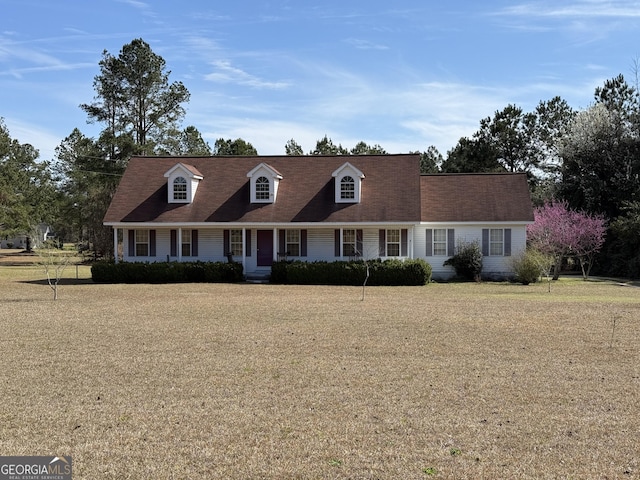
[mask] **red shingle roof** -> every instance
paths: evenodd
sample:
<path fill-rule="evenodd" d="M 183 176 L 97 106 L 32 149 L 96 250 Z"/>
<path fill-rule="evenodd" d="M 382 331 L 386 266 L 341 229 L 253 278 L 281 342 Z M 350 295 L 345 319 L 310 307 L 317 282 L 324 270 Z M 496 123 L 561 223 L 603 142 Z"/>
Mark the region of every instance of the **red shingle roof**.
<path fill-rule="evenodd" d="M 496 173 L 498 174 L 434 174 L 421 176 L 421 202 L 422 222 L 488 222 L 533 221 L 533 210 L 526 175 L 522 174 Z"/>
<path fill-rule="evenodd" d="M 420 179 L 418 154 L 402 155 L 320 156 L 186 157 L 133 157 L 130 161 L 104 219 L 105 223 L 138 222 L 180 223 L 189 222 L 232 222 L 255 223 L 324 222 L 417 222 L 420 217 Z M 167 179 L 163 174 L 178 163 L 187 165 L 203 176 L 192 204 L 167 203 Z M 246 174 L 263 161 L 281 173 L 276 202 L 272 204 L 250 204 L 249 179 Z M 333 172 L 347 161 L 364 173 L 365 177 L 362 181 L 362 201 L 358 204 L 335 204 Z"/>

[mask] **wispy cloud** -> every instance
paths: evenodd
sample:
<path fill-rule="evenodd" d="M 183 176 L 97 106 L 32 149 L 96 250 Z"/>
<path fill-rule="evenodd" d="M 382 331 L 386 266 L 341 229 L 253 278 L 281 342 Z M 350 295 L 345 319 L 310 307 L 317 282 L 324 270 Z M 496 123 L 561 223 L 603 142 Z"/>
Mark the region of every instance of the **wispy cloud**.
<path fill-rule="evenodd" d="M 528 17 L 573 18 L 579 17 L 588 18 L 640 18 L 640 2 L 623 0 L 614 2 L 607 0 L 583 0 L 571 3 L 563 4 L 556 2 L 535 2 L 519 4 L 506 7 L 496 14 L 505 15 Z"/>
<path fill-rule="evenodd" d="M 361 39 L 349 38 L 344 41 L 357 49 L 364 50 L 388 50 L 388 47 L 384 45 L 375 43 Z"/>
<path fill-rule="evenodd" d="M 221 60 L 213 62 L 214 71 L 205 75 L 205 80 L 221 83 L 233 83 L 260 89 L 282 89 L 288 87 L 290 83 L 281 81 L 275 82 L 267 81 L 262 79 L 234 66 L 228 61 Z"/>

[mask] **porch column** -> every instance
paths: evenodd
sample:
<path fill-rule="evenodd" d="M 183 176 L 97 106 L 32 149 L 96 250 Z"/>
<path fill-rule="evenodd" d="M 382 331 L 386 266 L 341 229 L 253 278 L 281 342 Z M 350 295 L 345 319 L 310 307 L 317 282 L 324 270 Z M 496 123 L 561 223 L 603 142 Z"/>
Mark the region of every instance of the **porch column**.
<path fill-rule="evenodd" d="M 242 232 L 242 261 L 243 271 L 246 271 L 246 253 L 247 243 L 246 239 L 247 229 L 243 227 Z"/>
<path fill-rule="evenodd" d="M 177 246 L 176 244 L 177 256 L 178 262 L 182 262 L 182 227 L 179 227 L 177 233 Z"/>
<path fill-rule="evenodd" d="M 118 254 L 118 228 L 114 226 L 113 231 L 113 232 L 114 257 L 116 265 L 119 261 Z"/>
<path fill-rule="evenodd" d="M 275 228 L 273 230 L 273 261 L 276 262 L 278 261 L 278 254 L 279 244 L 278 235 L 279 229 Z"/>

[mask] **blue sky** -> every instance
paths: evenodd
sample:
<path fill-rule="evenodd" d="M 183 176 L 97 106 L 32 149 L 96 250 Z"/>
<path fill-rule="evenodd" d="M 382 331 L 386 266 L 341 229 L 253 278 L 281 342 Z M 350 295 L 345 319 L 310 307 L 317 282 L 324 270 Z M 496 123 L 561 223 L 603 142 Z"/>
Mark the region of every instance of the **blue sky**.
<path fill-rule="evenodd" d="M 595 88 L 622 72 L 629 81 L 634 81 L 634 63 L 640 54 L 640 1 L 569 0 L 541 1 L 535 0 L 509 1 L 341 0 L 306 1 L 300 0 L 237 1 L 65 0 L 0 0 L 0 112 L 13 138 L 39 148 L 43 160 L 52 158 L 56 146 L 77 127 L 87 135 L 96 136 L 101 126 L 88 124 L 79 104 L 93 101 L 93 81 L 104 49 L 115 55 L 135 38 L 142 38 L 166 61 L 171 81 L 182 81 L 192 95 L 182 127 L 195 125 L 212 147 L 217 138 L 234 139 L 239 137 L 253 144 L 261 155 L 284 154 L 285 143 L 293 137 L 308 153 L 325 134 L 348 149 L 360 141 L 380 145 L 391 153 L 423 151 L 433 144 L 445 155 L 461 136 L 471 136 L 482 119 L 512 103 L 530 112 L 541 101 L 560 95 L 576 110 L 590 106 Z"/>

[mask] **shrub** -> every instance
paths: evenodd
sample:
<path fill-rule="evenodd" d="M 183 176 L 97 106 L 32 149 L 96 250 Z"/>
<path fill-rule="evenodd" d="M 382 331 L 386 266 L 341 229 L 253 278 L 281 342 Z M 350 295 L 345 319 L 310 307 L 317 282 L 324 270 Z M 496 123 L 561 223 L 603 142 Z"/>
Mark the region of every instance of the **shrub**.
<path fill-rule="evenodd" d="M 151 283 L 155 284 L 166 283 L 193 283 L 198 282 L 221 283 L 230 283 L 242 281 L 243 277 L 243 271 L 241 263 L 213 262 L 167 262 L 145 263 L 127 262 L 115 263 L 114 262 L 96 262 L 91 269 L 93 281 L 97 283 Z"/>
<path fill-rule="evenodd" d="M 357 286 L 362 285 L 367 280 L 367 285 L 384 285 L 391 286 L 426 285 L 431 279 L 431 266 L 422 259 L 408 260 L 377 260 L 370 261 L 339 261 L 331 262 L 319 261 L 315 262 L 289 261 L 274 262 L 272 266 L 271 282 L 285 284 L 326 285 L 350 285 Z M 369 271 L 369 278 L 367 279 L 367 267 Z"/>
<path fill-rule="evenodd" d="M 472 281 L 479 281 L 482 269 L 482 252 L 478 241 L 472 242 L 459 242 L 456 249 L 456 254 L 444 262 L 443 266 L 451 265 L 455 270 L 456 276 L 462 279 Z"/>
<path fill-rule="evenodd" d="M 549 271 L 554 259 L 545 255 L 534 249 L 528 249 L 519 255 L 512 258 L 511 262 L 511 266 L 515 276 L 515 281 L 519 282 L 525 285 L 532 283 L 536 283 L 540 277 Z"/>

